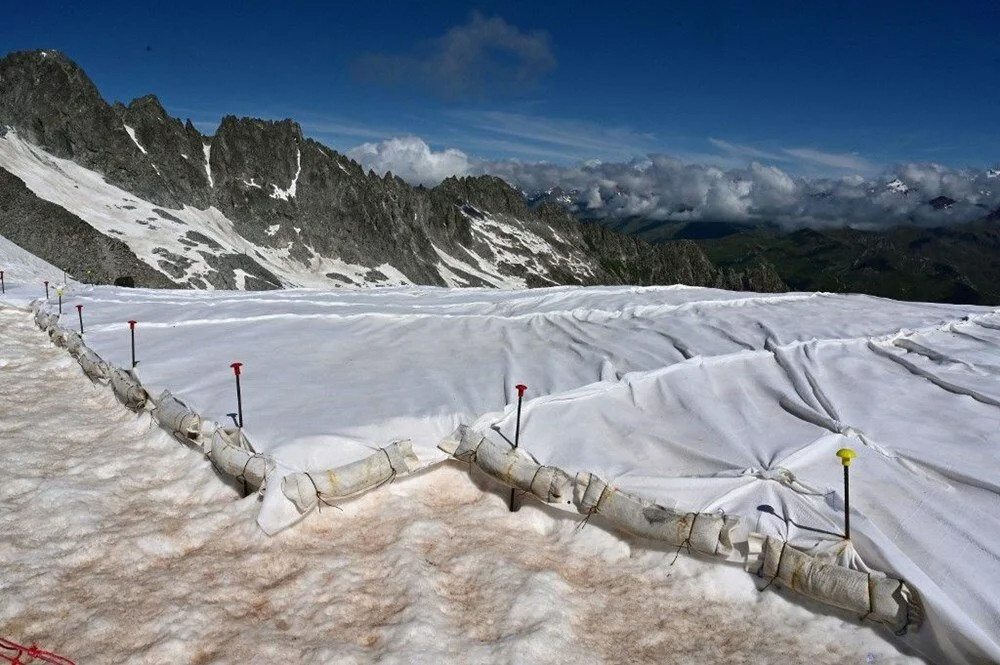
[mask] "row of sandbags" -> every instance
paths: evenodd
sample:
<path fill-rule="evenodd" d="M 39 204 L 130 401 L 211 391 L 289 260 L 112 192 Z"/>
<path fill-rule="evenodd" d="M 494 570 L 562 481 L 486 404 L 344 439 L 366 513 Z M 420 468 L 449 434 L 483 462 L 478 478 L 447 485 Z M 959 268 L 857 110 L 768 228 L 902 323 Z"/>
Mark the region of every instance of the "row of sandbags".
<path fill-rule="evenodd" d="M 731 534 L 738 524 L 738 518 L 722 514 L 677 511 L 623 491 L 594 474 L 582 472 L 572 476 L 557 467 L 541 465 L 526 450 L 497 443 L 464 425 L 438 446 L 453 458 L 472 464 L 499 481 L 550 504 L 571 503 L 586 517 L 597 515 L 615 527 L 633 535 L 719 557 L 729 557 L 734 550 Z M 35 303 L 35 321 L 57 345 L 67 348 L 91 380 L 110 385 L 118 400 L 133 411 L 149 410 L 154 420 L 179 441 L 201 449 L 221 473 L 241 481 L 249 490 L 263 487 L 276 466 L 273 458 L 257 453 L 240 429 L 210 424 L 167 390 L 152 398 L 133 372 L 106 363 L 84 343 L 81 335 L 58 326 L 59 316 L 46 312 Z M 794 548 L 781 539 L 751 533 L 747 545 L 746 570 L 820 602 L 854 612 L 899 631 L 920 623 L 921 614 L 917 597 L 905 583 L 877 573 L 862 572 L 822 560 Z M 304 514 L 321 503 L 332 503 L 362 494 L 418 468 L 418 461 L 409 442 L 400 440 L 357 462 L 323 472 L 297 472 L 282 477 L 281 492 Z"/>
<path fill-rule="evenodd" d="M 526 450 L 494 441 L 478 431 L 462 426 L 450 437 L 441 442 L 439 448 L 454 458 L 474 465 L 491 477 L 549 504 L 573 503 L 578 512 L 587 516 L 598 515 L 614 527 L 634 535 L 713 556 L 728 557 L 735 551 L 731 535 L 739 521 L 737 517 L 718 513 L 681 512 L 660 505 L 616 488 L 595 474 L 584 472 L 572 476 L 557 467 L 541 465 Z M 857 613 L 863 618 L 882 623 L 899 632 L 919 625 L 922 615 L 916 595 L 905 583 L 878 573 L 867 573 L 825 561 L 792 547 L 783 540 L 751 533 L 747 545 L 746 571 L 820 602 Z"/>
<path fill-rule="evenodd" d="M 45 311 L 38 300 L 32 306 L 36 323 L 56 345 L 64 348 L 77 359 L 84 372 L 92 381 L 110 386 L 115 396 L 124 406 L 136 412 L 147 411 L 157 423 L 179 441 L 202 451 L 222 474 L 242 482 L 246 490 L 256 490 L 263 487 L 275 468 L 276 462 L 272 457 L 256 452 L 241 428 L 220 426 L 203 418 L 182 401 L 166 390 L 154 397 L 143 386 L 134 371 L 120 368 L 106 362 L 85 344 L 81 334 L 59 326 L 59 315 Z M 321 472 L 293 473 L 282 478 L 282 491 L 300 512 L 306 513 L 321 502 L 329 503 L 358 495 L 416 469 L 417 461 L 407 440 L 386 446 L 367 458 L 342 467 Z"/>

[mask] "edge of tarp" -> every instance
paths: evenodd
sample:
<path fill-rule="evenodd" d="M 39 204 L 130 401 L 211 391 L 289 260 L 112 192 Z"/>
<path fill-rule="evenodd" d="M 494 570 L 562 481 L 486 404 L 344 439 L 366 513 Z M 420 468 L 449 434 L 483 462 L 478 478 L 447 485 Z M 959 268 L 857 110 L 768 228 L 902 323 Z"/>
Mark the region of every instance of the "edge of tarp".
<path fill-rule="evenodd" d="M 615 528 L 640 537 L 713 556 L 727 557 L 735 550 L 731 535 L 739 523 L 739 517 L 717 513 L 680 512 L 615 487 L 594 473 L 581 472 L 573 476 L 558 467 L 541 465 L 525 449 L 499 444 L 464 424 L 437 446 L 454 459 L 473 465 L 500 482 L 548 504 L 571 503 L 588 519 L 597 514 Z M 204 418 L 167 390 L 153 397 L 142 384 L 135 372 L 108 363 L 86 345 L 82 335 L 59 326 L 59 315 L 45 311 L 38 299 L 29 304 L 36 324 L 53 342 L 76 358 L 83 372 L 95 383 L 109 386 L 119 402 L 134 412 L 148 411 L 155 422 L 175 439 L 203 453 L 221 475 L 243 484 L 245 494 L 264 491 L 278 464 L 274 457 L 257 452 L 240 427 L 225 427 Z M 921 624 L 923 614 L 917 593 L 904 582 L 877 572 L 864 572 L 826 561 L 790 546 L 785 540 L 759 534 L 749 534 L 744 568 L 768 581 L 765 589 L 774 583 L 820 603 L 862 614 L 860 618 L 885 624 L 900 634 Z M 409 441 L 397 441 L 358 461 L 323 471 L 293 472 L 282 477 L 281 492 L 302 517 L 320 505 L 350 499 L 377 488 L 419 468 L 419 462 Z"/>

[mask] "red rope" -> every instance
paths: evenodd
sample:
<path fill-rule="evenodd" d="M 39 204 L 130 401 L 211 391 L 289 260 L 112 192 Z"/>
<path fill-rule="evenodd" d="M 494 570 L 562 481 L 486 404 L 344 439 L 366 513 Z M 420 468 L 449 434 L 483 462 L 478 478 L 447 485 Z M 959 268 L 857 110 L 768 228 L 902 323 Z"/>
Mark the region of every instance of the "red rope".
<path fill-rule="evenodd" d="M 13 665 L 27 665 L 32 662 L 39 661 L 47 663 L 51 665 L 76 665 L 73 661 L 50 652 L 40 649 L 34 644 L 27 647 L 6 639 L 0 637 L 0 660 L 5 661 Z M 16 653 L 12 657 L 2 652 L 2 650 L 12 651 Z M 20 659 L 22 656 L 26 656 L 30 659 L 26 661 Z"/>

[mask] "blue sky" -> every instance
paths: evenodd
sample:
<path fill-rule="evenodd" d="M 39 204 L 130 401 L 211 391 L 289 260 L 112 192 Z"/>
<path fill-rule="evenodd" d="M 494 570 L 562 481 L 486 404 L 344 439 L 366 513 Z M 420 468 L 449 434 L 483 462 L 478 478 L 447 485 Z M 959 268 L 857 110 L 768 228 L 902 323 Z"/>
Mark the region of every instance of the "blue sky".
<path fill-rule="evenodd" d="M 756 159 L 802 175 L 872 174 L 887 164 L 908 161 L 986 168 L 1000 159 L 1000 2 L 982 2 L 552 3 L 197 3 L 101 3 L 23 2 L 7 5 L 0 29 L 0 51 L 57 47 L 83 66 L 107 99 L 127 101 L 152 91 L 171 112 L 210 133 L 224 113 L 296 119 L 310 135 L 340 150 L 398 135 L 419 135 L 435 149 L 456 148 L 476 157 L 571 163 L 589 159 L 614 161 L 662 152 L 690 162 L 737 166 Z"/>

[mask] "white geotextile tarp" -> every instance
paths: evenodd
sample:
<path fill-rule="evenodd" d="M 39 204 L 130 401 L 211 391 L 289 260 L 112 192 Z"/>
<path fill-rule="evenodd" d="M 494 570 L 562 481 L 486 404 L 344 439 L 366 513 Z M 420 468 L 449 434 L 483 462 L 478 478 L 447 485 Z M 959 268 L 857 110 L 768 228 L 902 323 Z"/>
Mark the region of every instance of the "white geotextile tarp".
<path fill-rule="evenodd" d="M 862 570 L 879 569 L 919 590 L 929 624 L 915 640 L 937 644 L 951 662 L 974 661 L 973 653 L 997 658 L 1000 629 L 1000 412 L 994 404 L 971 397 L 966 390 L 948 389 L 869 347 L 873 343 L 894 353 L 900 348 L 893 340 L 815 341 L 712 358 L 697 358 L 668 368 L 530 401 L 522 415 L 522 442 L 540 462 L 574 470 L 596 470 L 613 479 L 616 486 L 643 496 L 669 498 L 690 511 L 721 511 L 743 517 L 732 539 L 746 542 L 749 530 L 784 539 L 804 552 L 830 556 L 842 542 L 842 469 L 834 453 L 849 446 L 860 454 L 852 466 L 852 555 L 844 562 Z M 944 363 L 949 382 L 966 389 L 981 383 L 991 369 Z M 514 426 L 510 415 L 483 418 L 477 426 L 489 437 Z"/>
<path fill-rule="evenodd" d="M 786 539 L 797 549 L 865 571 L 870 567 L 903 579 L 923 597 L 928 624 L 912 641 L 957 661 L 997 653 L 997 580 L 974 571 L 996 567 L 996 407 L 989 398 L 989 334 L 1000 321 L 988 308 L 903 303 L 867 297 L 811 294 L 768 296 L 676 287 L 645 289 L 549 289 L 524 293 L 477 290 L 401 289 L 361 292 L 292 291 L 266 294 L 166 292 L 97 288 L 73 294 L 87 312 L 87 342 L 114 366 L 129 364 L 127 319 L 137 319 L 138 375 L 152 395 L 167 388 L 208 420 L 223 424 L 236 407 L 230 361 L 244 361 L 244 407 L 252 450 L 230 442 L 219 446 L 219 457 L 229 455 L 229 476 L 256 465 L 260 476 L 270 472 L 259 522 L 271 532 L 303 515 L 299 480 L 377 457 L 394 441 L 410 438 L 417 469 L 444 458 L 436 446 L 460 425 L 469 423 L 495 444 L 513 436 L 513 383 L 529 384 L 522 428 L 522 451 L 538 466 L 594 475 L 625 495 L 681 514 L 732 515 L 742 520 L 729 538 L 744 543 L 752 531 Z M 846 444 L 860 453 L 854 499 L 854 548 L 845 556 L 841 531 L 840 469 L 832 452 Z M 969 326 L 976 345 L 916 355 L 905 340 L 944 335 L 950 345 Z M 971 465 L 953 460 L 972 451 L 979 455 Z M 939 407 L 953 415 L 938 419 Z"/>

